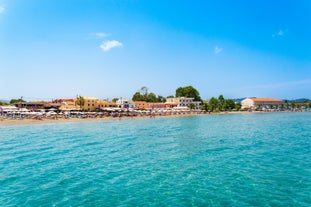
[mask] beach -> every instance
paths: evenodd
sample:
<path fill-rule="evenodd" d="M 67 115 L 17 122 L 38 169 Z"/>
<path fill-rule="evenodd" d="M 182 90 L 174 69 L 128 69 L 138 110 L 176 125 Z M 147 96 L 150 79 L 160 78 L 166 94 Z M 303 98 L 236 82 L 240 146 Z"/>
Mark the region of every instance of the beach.
<path fill-rule="evenodd" d="M 23 119 L 17 118 L 14 119 L 10 118 L 6 118 L 0 117 L 0 126 L 9 125 L 14 125 L 33 124 L 52 123 L 73 122 L 92 122 L 96 121 L 113 120 L 134 119 L 146 119 L 164 117 L 176 117 L 195 116 L 199 116 L 220 115 L 241 114 L 267 113 L 282 113 L 280 112 L 273 112 L 255 111 L 251 112 L 245 111 L 237 111 L 233 112 L 219 112 L 207 113 L 191 113 L 169 114 L 160 114 L 162 115 L 157 114 L 153 115 L 153 114 L 148 115 L 130 116 L 108 116 L 96 117 L 92 116 L 88 117 L 83 117 L 85 118 L 79 117 L 80 118 L 75 117 L 65 118 L 61 116 L 62 117 L 43 117 L 39 119 L 35 118 L 21 118 Z"/>
<path fill-rule="evenodd" d="M 38 119 L 34 118 L 22 118 L 24 119 L 16 118 L 15 119 L 9 118 L 0 118 L 0 126 L 3 125 L 7 125 L 28 124 L 36 124 L 47 123 L 76 122 L 88 122 L 97 121 L 110 120 L 131 119 L 143 119 L 143 118 L 147 119 L 159 117 L 174 117 L 189 116 L 208 115 L 206 114 L 179 114 L 177 115 L 154 115 L 134 116 L 120 116 L 114 117 L 110 116 L 98 117 L 93 117 L 79 118 L 75 117 L 67 118 L 42 118 Z"/>

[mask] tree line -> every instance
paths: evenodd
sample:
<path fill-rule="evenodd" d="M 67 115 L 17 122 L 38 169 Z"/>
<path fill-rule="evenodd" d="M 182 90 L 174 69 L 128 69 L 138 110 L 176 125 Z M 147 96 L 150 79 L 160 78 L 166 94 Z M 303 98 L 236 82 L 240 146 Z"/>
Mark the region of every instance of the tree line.
<path fill-rule="evenodd" d="M 165 98 L 162 96 L 158 95 L 158 96 L 151 92 L 149 92 L 147 87 L 143 86 L 140 90 L 135 93 L 132 98 L 133 101 L 159 102 L 165 102 L 167 98 L 183 97 L 192 98 L 196 101 L 202 102 L 201 103 L 201 109 L 205 111 L 215 112 L 224 111 L 240 110 L 241 108 L 241 103 L 237 103 L 232 99 L 225 99 L 223 95 L 221 95 L 217 98 L 213 97 L 208 100 L 205 101 L 201 99 L 199 91 L 192 86 L 188 86 L 182 87 L 177 88 L 175 92 L 175 96 L 171 95 Z M 190 106 L 190 108 L 194 108 L 191 105 Z"/>
<path fill-rule="evenodd" d="M 237 102 L 236 102 L 232 99 L 225 99 L 223 95 L 219 95 L 219 97 L 218 98 L 212 97 L 208 100 L 203 102 L 202 105 L 202 110 L 212 112 L 230 111 L 234 110 L 239 111 L 241 108 L 241 103 Z"/>

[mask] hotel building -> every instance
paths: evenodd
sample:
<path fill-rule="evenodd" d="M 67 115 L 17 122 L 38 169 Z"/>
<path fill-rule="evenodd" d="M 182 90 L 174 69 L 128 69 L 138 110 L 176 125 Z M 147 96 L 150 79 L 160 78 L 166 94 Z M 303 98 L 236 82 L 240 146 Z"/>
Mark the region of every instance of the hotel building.
<path fill-rule="evenodd" d="M 272 107 L 277 107 L 285 102 L 282 100 L 277 99 L 273 98 L 247 98 L 241 101 L 242 109 L 259 109 L 257 108 L 265 109 L 269 109 Z"/>

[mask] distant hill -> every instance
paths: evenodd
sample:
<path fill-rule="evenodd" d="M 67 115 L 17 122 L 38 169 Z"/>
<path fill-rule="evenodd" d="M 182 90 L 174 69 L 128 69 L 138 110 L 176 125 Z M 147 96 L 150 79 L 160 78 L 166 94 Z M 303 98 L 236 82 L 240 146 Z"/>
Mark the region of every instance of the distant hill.
<path fill-rule="evenodd" d="M 283 101 L 289 103 L 303 103 L 310 102 L 311 100 L 306 98 L 298 98 L 300 99 L 288 100 L 284 99 Z M 237 98 L 233 99 L 234 101 L 239 103 L 246 98 L 246 97 L 244 98 Z"/>
<path fill-rule="evenodd" d="M 242 98 L 237 98 L 233 99 L 234 102 L 241 103 L 242 100 L 246 99 L 246 97 Z"/>
<path fill-rule="evenodd" d="M 301 99 L 288 100 L 284 100 L 285 102 L 290 103 L 304 103 L 310 101 L 310 99 L 304 98 L 299 98 Z"/>

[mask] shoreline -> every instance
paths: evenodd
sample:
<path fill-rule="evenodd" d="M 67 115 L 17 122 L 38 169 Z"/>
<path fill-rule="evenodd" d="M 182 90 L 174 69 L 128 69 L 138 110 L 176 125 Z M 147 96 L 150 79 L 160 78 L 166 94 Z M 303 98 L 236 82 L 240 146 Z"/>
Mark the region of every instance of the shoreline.
<path fill-rule="evenodd" d="M 269 112 L 263 111 L 255 111 L 251 112 L 245 111 L 240 111 L 236 112 L 217 112 L 211 113 L 189 114 L 184 114 L 166 115 L 144 116 L 124 117 L 126 116 L 120 117 L 110 117 L 112 116 L 99 118 L 100 117 L 94 118 L 59 118 L 55 119 L 49 118 L 39 119 L 41 120 L 29 118 L 19 119 L 20 118 L 14 119 L 9 119 L 0 117 L 0 128 L 1 126 L 22 125 L 36 124 L 57 123 L 65 123 L 82 122 L 103 121 L 110 121 L 114 120 L 115 121 L 124 120 L 145 119 L 170 117 L 174 118 L 179 117 L 202 116 L 224 115 L 241 114 L 250 114 L 271 113 L 301 113 L 303 112 L 287 111 L 283 111 L 279 112 L 273 111 Z M 305 112 L 309 112 L 311 111 L 307 111 Z"/>

